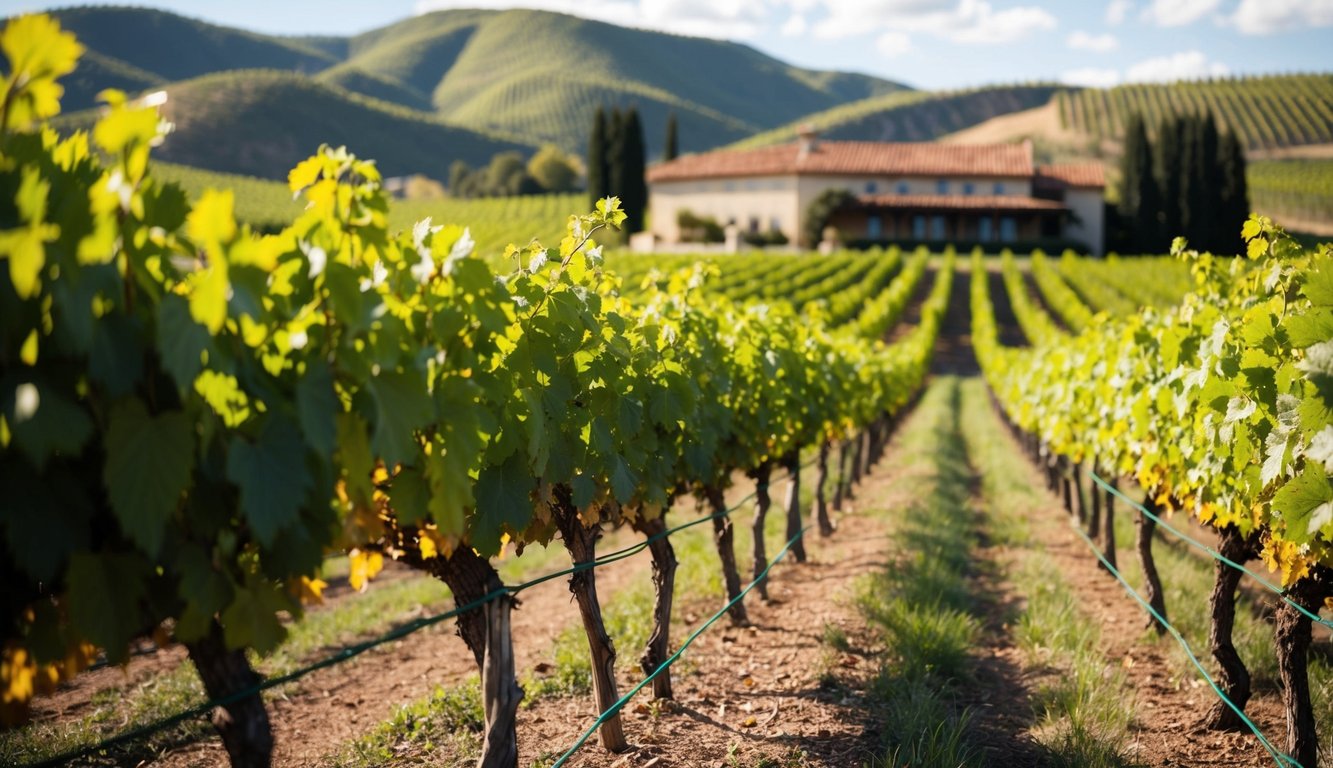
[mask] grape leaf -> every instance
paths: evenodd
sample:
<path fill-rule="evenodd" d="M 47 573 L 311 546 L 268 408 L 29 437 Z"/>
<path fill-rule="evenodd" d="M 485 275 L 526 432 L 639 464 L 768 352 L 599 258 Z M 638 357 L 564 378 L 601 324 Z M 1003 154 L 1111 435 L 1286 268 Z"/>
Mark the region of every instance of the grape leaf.
<path fill-rule="evenodd" d="M 528 525 L 534 512 L 530 494 L 536 486 L 522 456 L 516 454 L 509 457 L 503 464 L 488 466 L 481 470 L 476 485 L 476 509 L 470 532 L 470 541 L 481 555 L 487 557 L 499 554 L 500 538 L 506 527 L 512 531 L 520 531 Z"/>
<path fill-rule="evenodd" d="M 127 554 L 108 554 L 76 553 L 71 557 L 67 577 L 69 614 L 72 622 L 82 636 L 105 650 L 111 662 L 120 663 L 128 657 L 127 644 L 136 635 L 145 630 L 140 606 L 146 595 L 146 582 L 150 569 L 139 557 Z"/>
<path fill-rule="evenodd" d="M 376 422 L 371 444 L 374 453 L 390 467 L 409 461 L 417 451 L 414 436 L 415 431 L 428 425 L 436 419 L 435 405 L 425 386 L 424 377 L 407 373 L 385 372 L 367 382 L 376 404 Z"/>
<path fill-rule="evenodd" d="M 158 555 L 165 533 L 166 524 L 189 486 L 194 465 L 195 447 L 193 424 L 183 412 L 175 411 L 153 417 L 136 397 L 118 402 L 112 409 L 105 441 L 106 457 L 103 474 L 111 505 L 124 531 L 152 558 Z"/>
<path fill-rule="evenodd" d="M 157 311 L 157 344 L 163 367 L 170 373 L 182 391 L 187 390 L 192 386 L 203 365 L 202 359 L 205 352 L 211 350 L 211 338 L 207 330 L 191 318 L 188 304 L 185 299 L 173 294 L 164 295 Z"/>
<path fill-rule="evenodd" d="M 262 546 L 271 545 L 280 530 L 296 521 L 312 480 L 304 462 L 305 448 L 299 429 L 288 419 L 275 413 L 269 416 L 256 441 L 252 443 L 239 437 L 232 441 L 227 462 L 227 477 L 240 489 L 240 509 Z"/>

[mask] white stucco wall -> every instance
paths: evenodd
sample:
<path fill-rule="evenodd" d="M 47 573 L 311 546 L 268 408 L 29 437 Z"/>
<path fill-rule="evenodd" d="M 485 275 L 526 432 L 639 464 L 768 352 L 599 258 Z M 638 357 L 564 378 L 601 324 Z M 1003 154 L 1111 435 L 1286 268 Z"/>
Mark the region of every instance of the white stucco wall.
<path fill-rule="evenodd" d="M 875 194 L 939 195 L 939 181 L 947 181 L 946 194 L 963 194 L 965 184 L 971 184 L 973 195 L 994 195 L 996 184 L 1001 184 L 1003 195 L 1031 196 L 1031 178 L 1021 177 L 917 177 L 852 175 L 844 176 L 789 176 L 659 182 L 649 184 L 649 203 L 652 233 L 665 243 L 679 242 L 678 211 L 687 209 L 700 216 L 711 216 L 724 226 L 733 219 L 742 232 L 748 231 L 751 220 L 756 219 L 762 232 L 774 224 L 793 242 L 799 241 L 801 220 L 813 200 L 827 189 L 842 188 L 856 195 Z"/>
<path fill-rule="evenodd" d="M 1085 242 L 1093 255 L 1100 256 L 1105 252 L 1105 210 L 1102 189 L 1068 189 L 1065 194 L 1065 203 L 1079 221 L 1071 220 L 1066 229 L 1067 237 Z"/>
<path fill-rule="evenodd" d="M 649 198 L 652 232 L 662 240 L 670 243 L 679 242 L 678 211 L 686 209 L 701 217 L 711 217 L 724 227 L 733 220 L 743 233 L 749 230 L 751 220 L 758 221 L 758 231 L 765 232 L 774 224 L 790 239 L 795 240 L 799 226 L 799 211 L 797 205 L 795 176 L 715 180 L 658 182 L 650 185 Z"/>

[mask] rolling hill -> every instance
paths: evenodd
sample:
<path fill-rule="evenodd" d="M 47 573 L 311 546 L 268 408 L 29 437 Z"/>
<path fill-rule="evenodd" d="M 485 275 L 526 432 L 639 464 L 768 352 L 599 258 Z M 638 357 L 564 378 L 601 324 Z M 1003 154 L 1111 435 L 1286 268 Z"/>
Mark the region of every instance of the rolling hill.
<path fill-rule="evenodd" d="M 274 70 L 236 70 L 162 86 L 169 96 L 161 112 L 175 127 L 154 155 L 160 159 L 206 169 L 270 179 L 285 179 L 289 170 L 323 144 L 345 145 L 360 156 L 374 159 L 386 177 L 420 173 L 439 179 L 448 178 L 449 163 L 460 158 L 475 166 L 486 163 L 495 153 L 508 150 L 531 151 L 531 146 L 443 123 L 432 116 L 342 90 L 294 73 Z M 60 123 L 67 127 L 84 127 L 91 123 L 94 112 L 86 111 L 65 117 Z"/>
<path fill-rule="evenodd" d="M 282 91 L 268 76 L 250 88 L 228 87 L 226 94 L 243 98 L 238 110 L 272 125 L 294 126 L 310 116 L 309 100 L 357 94 L 380 106 L 390 103 L 422 120 L 509 138 L 528 149 L 547 142 L 582 153 L 595 106 L 638 106 L 651 154 L 660 150 L 668 112 L 677 113 L 683 150 L 705 150 L 843 103 L 906 90 L 904 85 L 864 75 L 800 69 L 740 44 L 627 28 L 561 14 L 527 10 L 452 10 L 429 13 L 349 37 L 279 37 L 220 26 L 159 10 L 125 7 L 83 7 L 53 12 L 89 48 L 84 63 L 68 84 L 67 111 L 91 107 L 96 93 L 107 86 L 133 92 L 154 88 L 197 90 L 194 79 L 243 70 L 276 70 L 290 75 Z M 249 158 L 263 154 L 250 137 L 258 132 L 245 129 L 248 144 L 229 150 L 231 136 L 192 119 L 190 130 L 201 139 L 177 142 L 172 154 L 182 161 L 219 170 L 272 174 L 248 159 L 220 166 L 217 159 L 233 154 Z M 298 79 L 308 82 L 296 103 L 283 102 Z M 283 133 L 269 154 L 286 157 L 290 137 Z M 440 166 L 460 157 L 476 165 L 476 158 L 467 153 L 444 158 Z M 204 155 L 178 156 L 185 146 Z M 378 133 L 397 130 L 386 124 Z"/>

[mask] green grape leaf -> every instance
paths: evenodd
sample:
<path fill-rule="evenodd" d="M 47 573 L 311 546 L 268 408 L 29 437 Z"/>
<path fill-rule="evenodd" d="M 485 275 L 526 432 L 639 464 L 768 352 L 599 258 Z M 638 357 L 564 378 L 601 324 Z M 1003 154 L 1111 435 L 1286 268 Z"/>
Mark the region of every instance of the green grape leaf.
<path fill-rule="evenodd" d="M 69 613 L 72 622 L 79 634 L 106 651 L 110 662 L 119 663 L 127 659 L 127 645 L 132 638 L 146 629 L 140 606 L 146 596 L 146 582 L 150 574 L 149 566 L 135 555 L 76 553 L 71 557 L 67 575 Z"/>
<path fill-rule="evenodd" d="M 470 541 L 481 555 L 487 557 L 499 554 L 501 534 L 507 529 L 516 532 L 526 528 L 532 517 L 534 507 L 530 496 L 536 485 L 521 455 L 512 455 L 500 465 L 487 466 L 481 470 L 476 485 L 476 509 L 470 532 Z"/>
<path fill-rule="evenodd" d="M 1325 260 L 1319 267 L 1310 271 L 1306 276 L 1306 281 L 1301 292 L 1317 307 L 1333 307 L 1333 264 Z"/>
<path fill-rule="evenodd" d="M 402 467 L 393 478 L 389 488 L 389 500 L 400 524 L 406 526 L 414 525 L 428 518 L 429 513 L 428 506 L 430 491 L 422 471 L 413 467 Z"/>
<path fill-rule="evenodd" d="M 284 638 L 285 631 L 277 616 L 278 612 L 293 609 L 292 603 L 275 586 L 261 583 L 237 589 L 230 604 L 222 613 L 220 617 L 227 646 L 234 648 L 251 648 L 262 654 L 276 648 Z"/>
<path fill-rule="evenodd" d="M 233 594 L 232 583 L 225 573 L 215 567 L 208 552 L 196 543 L 185 544 L 175 559 L 180 575 L 178 594 L 185 605 L 185 609 L 176 625 L 174 633 L 179 640 L 186 642 L 202 638 L 209 632 L 212 619 L 231 602 Z"/>
<path fill-rule="evenodd" d="M 204 352 L 209 352 L 211 357 L 211 338 L 207 330 L 191 318 L 188 301 L 179 296 L 167 293 L 162 299 L 157 311 L 157 344 L 163 367 L 170 373 L 182 391 L 189 390 L 202 368 Z"/>
<path fill-rule="evenodd" d="M 621 456 L 614 457 L 613 469 L 610 479 L 613 492 L 617 501 L 625 503 L 630 501 L 637 487 L 637 482 L 631 469 Z"/>
<path fill-rule="evenodd" d="M 1312 526 L 1313 516 L 1318 509 L 1333 501 L 1333 488 L 1320 465 L 1311 462 L 1306 464 L 1305 469 L 1282 486 L 1274 496 L 1271 503 L 1274 513 L 1282 518 L 1286 524 L 1285 539 L 1297 544 L 1305 544 L 1311 540 L 1311 534 L 1318 531 L 1321 526 Z"/>
<path fill-rule="evenodd" d="M 144 355 L 138 321 L 119 314 L 112 314 L 98 321 L 94 327 L 88 365 L 89 375 L 103 386 L 111 398 L 118 398 L 131 393 L 141 377 Z"/>
<path fill-rule="evenodd" d="M 332 373 L 326 361 L 316 359 L 309 362 L 306 373 L 299 381 L 296 388 L 296 403 L 299 422 L 308 445 L 320 456 L 329 456 L 334 452 L 337 434 L 335 418 L 340 409 L 334 386 Z"/>
<path fill-rule="evenodd" d="M 189 486 L 194 466 L 195 444 L 193 423 L 183 412 L 175 411 L 152 417 L 138 398 L 129 398 L 119 402 L 112 408 L 105 440 L 106 456 L 103 478 L 111 505 L 123 530 L 152 558 L 158 555 L 166 530 L 166 524 Z"/>
<path fill-rule="evenodd" d="M 1285 322 L 1288 338 L 1292 346 L 1298 348 L 1304 348 L 1333 338 L 1333 307 L 1318 307 L 1300 315 L 1289 317 Z"/>
<path fill-rule="evenodd" d="M 338 453 L 342 467 L 346 472 L 347 491 L 349 496 L 361 504 L 367 506 L 371 504 L 373 491 L 372 476 L 375 464 L 367 436 L 367 426 L 358 414 L 345 412 L 338 415 L 336 421 L 338 440 Z"/>
<path fill-rule="evenodd" d="M 0 411 L 4 416 L 12 435 L 13 441 L 40 471 L 53 454 L 78 454 L 93 432 L 93 424 L 85 411 L 52 386 L 39 379 L 25 379 L 11 373 L 0 384 Z"/>
<path fill-rule="evenodd" d="M 12 561 L 35 579 L 45 582 L 55 581 L 70 554 L 88 548 L 91 534 L 89 522 L 92 510 L 86 485 L 63 467 L 54 467 L 39 475 L 33 472 L 27 462 L 17 460 L 0 463 L 0 487 L 5 488 L 5 501 L 0 506 L 0 525 Z"/>
<path fill-rule="evenodd" d="M 305 448 L 300 431 L 289 419 L 274 413 L 269 415 L 256 441 L 252 443 L 239 436 L 231 442 L 227 463 L 227 476 L 240 490 L 240 509 L 261 545 L 267 546 L 273 543 L 279 531 L 296 521 L 312 481 L 305 463 Z"/>
<path fill-rule="evenodd" d="M 410 373 L 387 372 L 370 379 L 367 386 L 376 403 L 376 422 L 371 444 L 374 453 L 389 467 L 408 462 L 417 452 L 415 432 L 433 422 L 436 417 L 435 403 L 426 390 L 424 377 Z"/>
<path fill-rule="evenodd" d="M 582 509 L 591 504 L 596 495 L 596 484 L 592 478 L 584 472 L 575 476 L 571 481 L 572 503 L 577 509 Z"/>

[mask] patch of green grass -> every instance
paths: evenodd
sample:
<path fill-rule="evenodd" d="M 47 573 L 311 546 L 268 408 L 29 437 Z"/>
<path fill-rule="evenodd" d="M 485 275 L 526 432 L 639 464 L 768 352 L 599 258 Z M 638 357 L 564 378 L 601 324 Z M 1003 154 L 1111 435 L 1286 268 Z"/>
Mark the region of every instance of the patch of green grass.
<path fill-rule="evenodd" d="M 875 708 L 879 710 L 885 751 L 875 766 L 937 766 L 944 768 L 979 765 L 982 755 L 968 740 L 970 713 L 953 702 L 955 690 L 972 676 L 969 653 L 981 631 L 970 589 L 971 553 L 976 543 L 974 510 L 969 506 L 969 468 L 959 432 L 957 411 L 958 381 L 941 378 L 926 392 L 915 414 L 904 424 L 899 453 L 908 464 L 924 464 L 925 471 L 906 471 L 900 489 L 910 499 L 905 510 L 894 511 L 896 552 L 891 566 L 864 581 L 855 601 L 870 623 L 882 634 L 888 651 L 872 692 Z"/>
<path fill-rule="evenodd" d="M 382 723 L 369 733 L 347 744 L 331 764 L 337 768 L 377 768 L 391 761 L 398 765 L 430 761 L 430 756 L 442 748 L 447 749 L 449 755 L 461 761 L 473 760 L 480 755 L 485 723 L 478 679 L 472 677 L 456 688 L 438 688 L 428 697 L 401 707 L 391 719 Z"/>
<path fill-rule="evenodd" d="M 834 649 L 845 653 L 851 650 L 851 647 L 845 632 L 842 628 L 830 622 L 826 622 L 824 626 L 821 638 L 824 643 Z"/>
<path fill-rule="evenodd" d="M 1099 648 L 1100 628 L 1080 609 L 1079 600 L 1052 562 L 1032 547 L 1017 547 L 1018 566 L 1012 582 L 1026 604 L 1014 625 L 1015 638 L 1030 668 L 1054 668 L 1060 671 L 1033 691 L 1033 706 L 1039 720 L 1033 736 L 1047 748 L 1051 765 L 1092 768 L 1127 765 L 1124 754 L 1134 714 L 1132 696 L 1125 696 L 1128 687 L 1121 669 L 1107 663 Z M 963 392 L 963 419 L 970 427 L 966 434 L 968 449 L 982 477 L 981 491 L 996 538 L 1018 544 L 1029 525 L 1026 518 L 1044 503 L 1040 491 L 1027 482 L 1022 456 L 1014 451 L 990 409 L 980 380 L 968 383 Z"/>

